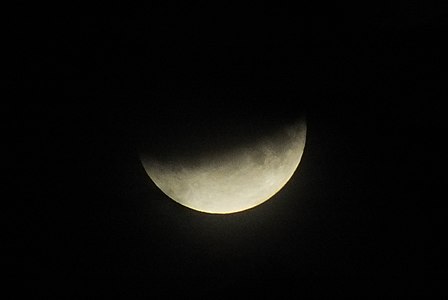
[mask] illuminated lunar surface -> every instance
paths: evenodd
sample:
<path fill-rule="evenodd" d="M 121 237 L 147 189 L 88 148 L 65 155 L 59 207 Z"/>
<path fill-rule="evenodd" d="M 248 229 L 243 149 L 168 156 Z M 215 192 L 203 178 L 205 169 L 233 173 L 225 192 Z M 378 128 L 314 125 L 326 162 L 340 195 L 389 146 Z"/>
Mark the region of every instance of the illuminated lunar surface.
<path fill-rule="evenodd" d="M 146 172 L 159 189 L 172 199 L 182 205 L 195 210 L 208 213 L 223 214 L 238 212 L 254 207 L 268 200 L 280 190 L 289 180 L 299 165 L 304 149 L 306 137 L 306 123 L 302 121 L 293 125 L 287 126 L 275 133 L 256 141 L 248 146 L 236 146 L 232 149 L 226 150 L 223 154 L 206 156 L 202 157 L 200 161 L 193 164 L 187 161 L 181 161 L 175 160 L 164 162 L 149 158 L 142 155 L 141 160 Z"/>

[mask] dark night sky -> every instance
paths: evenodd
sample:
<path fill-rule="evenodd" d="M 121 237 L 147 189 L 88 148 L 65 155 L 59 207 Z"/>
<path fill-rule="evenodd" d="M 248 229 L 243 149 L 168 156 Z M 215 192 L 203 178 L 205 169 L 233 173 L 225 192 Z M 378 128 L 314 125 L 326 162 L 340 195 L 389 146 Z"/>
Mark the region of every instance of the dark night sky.
<path fill-rule="evenodd" d="M 302 280 L 322 277 L 383 277 L 446 276 L 446 264 L 441 261 L 444 244 L 431 238 L 431 226 L 441 226 L 444 221 L 436 216 L 426 225 L 429 202 L 437 196 L 442 150 L 432 150 L 446 127 L 440 102 L 446 95 L 446 52 L 441 46 L 447 23 L 446 9 L 428 1 L 403 2 L 394 4 L 348 5 L 321 8 L 317 3 L 299 7 L 117 7 L 101 8 L 60 7 L 47 18 L 11 20 L 9 34 L 12 41 L 10 77 L 2 87 L 13 99 L 7 120 L 17 147 L 10 163 L 17 177 L 16 193 L 24 196 L 12 208 L 19 215 L 7 226 L 13 233 L 11 268 L 19 274 L 44 280 L 68 279 L 67 290 L 103 292 L 96 279 L 113 278 L 117 284 L 107 288 L 110 293 L 125 293 L 122 287 L 126 281 L 142 282 L 133 291 L 158 290 L 167 282 L 177 289 L 194 286 L 217 290 L 257 284 L 267 289 L 278 284 L 300 290 Z M 203 214 L 178 205 L 162 194 L 148 178 L 139 160 L 136 148 L 143 133 L 151 140 L 166 140 L 167 133 L 181 129 L 181 141 L 187 141 L 191 132 L 211 134 L 225 124 L 256 119 L 269 127 L 290 120 L 300 111 L 307 111 L 308 139 L 299 169 L 282 191 L 271 200 L 249 211 L 224 216 Z M 437 263 L 423 257 L 436 257 Z"/>

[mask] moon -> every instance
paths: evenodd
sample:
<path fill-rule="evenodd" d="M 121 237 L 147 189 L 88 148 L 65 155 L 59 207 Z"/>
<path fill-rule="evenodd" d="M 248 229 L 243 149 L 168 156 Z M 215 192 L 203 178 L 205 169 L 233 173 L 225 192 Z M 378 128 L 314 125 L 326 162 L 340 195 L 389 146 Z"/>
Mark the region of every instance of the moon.
<path fill-rule="evenodd" d="M 184 206 L 197 211 L 214 214 L 227 214 L 243 211 L 255 207 L 268 200 L 282 189 L 295 172 L 301 160 L 305 144 L 307 127 L 304 119 L 291 124 L 283 126 L 274 132 L 243 145 L 236 145 L 218 153 L 203 155 L 197 160 L 193 162 L 187 159 L 180 159 L 162 160 L 146 155 L 141 155 L 141 162 L 147 174 L 159 189 L 171 199 Z"/>

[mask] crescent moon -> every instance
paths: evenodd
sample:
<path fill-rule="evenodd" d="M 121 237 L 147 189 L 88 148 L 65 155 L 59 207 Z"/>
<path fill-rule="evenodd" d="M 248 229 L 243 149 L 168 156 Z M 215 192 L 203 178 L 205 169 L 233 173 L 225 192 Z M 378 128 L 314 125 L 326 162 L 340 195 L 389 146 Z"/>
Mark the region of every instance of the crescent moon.
<path fill-rule="evenodd" d="M 174 201 L 186 207 L 202 212 L 216 214 L 227 214 L 243 211 L 254 207 L 268 200 L 279 191 L 289 180 L 297 169 L 303 154 L 306 138 L 306 121 L 301 121 L 292 125 L 286 126 L 270 136 L 264 137 L 249 145 L 237 147 L 217 156 L 205 157 L 198 163 L 191 163 L 185 160 L 164 162 L 141 155 L 141 161 L 147 174 L 159 189 Z"/>

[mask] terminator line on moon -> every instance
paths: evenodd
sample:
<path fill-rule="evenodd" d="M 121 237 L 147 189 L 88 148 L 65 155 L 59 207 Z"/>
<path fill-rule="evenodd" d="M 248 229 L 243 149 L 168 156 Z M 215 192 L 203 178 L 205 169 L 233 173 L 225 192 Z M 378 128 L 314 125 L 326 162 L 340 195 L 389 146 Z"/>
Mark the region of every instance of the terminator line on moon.
<path fill-rule="evenodd" d="M 206 157 L 198 164 L 192 164 L 187 161 L 177 161 L 163 162 L 141 154 L 141 161 L 148 175 L 160 190 L 172 199 L 182 205 L 197 211 L 216 214 L 226 214 L 246 210 L 265 202 L 278 192 L 290 179 L 299 165 L 304 149 L 306 138 L 306 124 L 303 120 L 292 125 L 286 126 L 277 132 L 254 142 L 248 146 L 237 146 L 217 156 Z"/>

